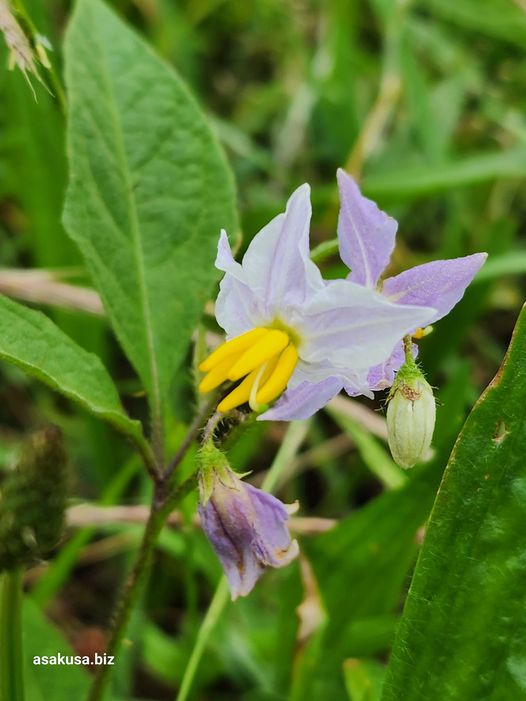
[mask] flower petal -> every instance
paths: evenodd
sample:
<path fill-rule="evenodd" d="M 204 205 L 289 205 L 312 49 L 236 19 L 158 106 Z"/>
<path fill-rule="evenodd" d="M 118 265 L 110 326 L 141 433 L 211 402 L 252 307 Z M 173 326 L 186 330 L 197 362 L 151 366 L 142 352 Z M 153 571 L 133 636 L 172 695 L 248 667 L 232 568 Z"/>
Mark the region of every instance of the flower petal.
<path fill-rule="evenodd" d="M 328 284 L 322 293 L 316 295 L 303 307 L 302 314 L 296 321 L 296 328 L 303 342 L 299 349 L 300 357 L 305 363 L 320 361 L 328 362 L 339 368 L 349 368 L 357 373 L 387 360 L 396 345 L 405 335 L 426 324 L 436 315 L 436 310 L 427 307 L 409 306 L 391 303 L 377 292 L 345 280 L 337 280 Z"/>
<path fill-rule="evenodd" d="M 378 391 L 390 387 L 393 383 L 395 375 L 405 361 L 405 354 L 403 342 L 400 342 L 395 348 L 392 354 L 384 363 L 376 365 L 370 369 L 367 378 L 368 385 L 374 391 Z M 418 354 L 418 345 L 412 344 L 413 353 L 412 353 L 414 359 Z"/>
<path fill-rule="evenodd" d="M 437 310 L 435 316 L 426 323 L 431 323 L 443 318 L 460 301 L 467 287 L 484 263 L 487 257 L 487 253 L 478 253 L 468 256 L 454 259 L 433 261 L 413 268 L 384 281 L 381 293 L 388 299 L 397 303 L 433 307 Z"/>
<path fill-rule="evenodd" d="M 259 560 L 250 545 L 251 531 L 249 531 L 249 538 L 236 538 L 235 542 L 221 518 L 218 510 L 211 499 L 205 507 L 199 506 L 202 528 L 213 547 L 220 561 L 228 580 L 233 601 L 239 596 L 246 596 L 252 589 L 264 571 L 264 567 Z M 238 525 L 239 531 L 243 533 L 242 523 Z M 248 524 L 244 527 L 248 530 Z"/>
<path fill-rule="evenodd" d="M 290 563 L 297 555 L 299 551 L 297 542 L 292 540 L 287 525 L 289 514 L 284 504 L 278 499 L 272 495 L 247 483 L 243 483 L 257 515 L 254 524 L 257 536 L 254 541 L 255 550 L 259 560 L 262 564 L 274 567 L 282 567 Z"/>
<path fill-rule="evenodd" d="M 213 474 L 213 483 L 211 491 L 208 495 L 202 491 L 204 482 L 200 481 L 201 499 L 199 512 L 203 529 L 220 560 L 228 579 L 233 599 L 249 593 L 267 566 L 278 567 L 284 566 L 297 556 L 299 549 L 296 541 L 292 541 L 287 526 L 290 510 L 275 497 L 243 481 L 229 468 L 224 465 L 216 468 Z"/>
<path fill-rule="evenodd" d="M 339 168 L 337 175 L 340 197 L 340 211 L 338 225 L 338 234 L 341 258 L 351 270 L 349 279 L 358 284 L 374 288 L 387 265 L 394 247 L 397 227 L 397 222 L 379 209 L 375 203 L 363 196 L 354 180 L 343 170 Z"/>
<path fill-rule="evenodd" d="M 242 268 L 241 264 L 235 261 L 228 239 L 227 233 L 223 228 L 220 233 L 215 264 L 216 268 L 234 277 L 244 284 L 248 284 L 248 280 Z"/>
<path fill-rule="evenodd" d="M 337 377 L 330 377 L 315 384 L 305 381 L 296 387 L 287 390 L 274 406 L 259 416 L 257 420 L 269 420 L 286 421 L 307 419 L 328 403 L 333 397 L 339 393 L 343 386 L 342 380 Z"/>
<path fill-rule="evenodd" d="M 309 244 L 309 227 L 311 214 L 310 187 L 305 183 L 295 191 L 288 201 L 285 213 L 279 214 L 254 237 L 247 250 L 242 262 L 241 271 L 229 262 L 227 273 L 233 274 L 251 289 L 254 296 L 258 299 L 260 312 L 271 320 L 279 309 L 289 304 L 301 304 L 310 293 L 323 287 L 323 281 L 319 270 L 310 259 Z"/>
<path fill-rule="evenodd" d="M 226 232 L 222 229 L 219 241 L 216 262 L 216 267 L 226 273 L 220 284 L 220 291 L 216 301 L 215 312 L 216 318 L 219 324 L 225 331 L 229 339 L 252 329 L 260 324 L 259 305 L 249 284 L 247 277 L 240 264 L 233 259 Z"/>

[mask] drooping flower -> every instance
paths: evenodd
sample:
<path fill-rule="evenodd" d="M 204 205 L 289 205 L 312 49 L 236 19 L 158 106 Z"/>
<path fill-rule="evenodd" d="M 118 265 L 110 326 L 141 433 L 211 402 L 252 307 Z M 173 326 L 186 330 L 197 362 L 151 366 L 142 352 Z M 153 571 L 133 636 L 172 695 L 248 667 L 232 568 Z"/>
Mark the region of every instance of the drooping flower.
<path fill-rule="evenodd" d="M 344 385 L 367 390 L 367 374 L 371 366 L 387 361 L 396 343 L 408 332 L 429 322 L 437 313 L 433 308 L 391 302 L 376 290 L 348 280 L 325 281 L 315 264 L 310 260 L 309 231 L 311 211 L 308 185 L 302 185 L 290 198 L 285 212 L 276 217 L 256 235 L 249 246 L 241 264 L 234 261 L 226 233 L 221 232 L 215 266 L 225 272 L 216 305 L 216 318 L 230 339 L 213 352 L 199 367 L 206 374 L 200 385 L 200 392 L 207 392 L 227 381 L 240 383 L 218 404 L 218 411 L 225 412 L 248 401 L 254 410 L 280 397 L 286 388 L 294 392 L 294 399 L 303 417 L 311 415 L 327 401 Z M 303 399 L 305 390 L 320 383 L 330 386 L 330 391 L 323 385 L 313 404 L 309 394 Z M 279 404 L 261 415 L 260 419 L 272 418 Z M 281 414 L 280 419 L 296 418 Z"/>
<path fill-rule="evenodd" d="M 240 596 L 248 595 L 267 567 L 279 568 L 287 565 L 299 554 L 298 542 L 291 539 L 287 526 L 288 516 L 296 510 L 297 505 L 286 506 L 275 497 L 243 481 L 231 470 L 223 454 L 214 447 L 204 447 L 205 450 L 214 451 L 214 455 L 207 461 L 215 463 L 200 472 L 200 501 L 199 512 L 203 529 L 220 560 L 228 580 L 233 600 Z"/>
<path fill-rule="evenodd" d="M 357 185 L 349 175 L 340 169 L 337 173 L 341 204 L 338 225 L 339 248 L 342 260 L 351 270 L 346 280 L 362 288 L 377 292 L 388 302 L 412 308 L 435 309 L 425 324 L 434 323 L 449 313 L 462 297 L 467 287 L 486 260 L 487 254 L 479 253 L 455 259 L 434 261 L 418 266 L 382 281 L 382 275 L 388 265 L 395 243 L 397 222 L 378 208 L 376 204 L 362 195 Z M 340 381 L 333 376 L 316 383 L 310 382 L 286 392 L 281 401 L 266 414 L 267 418 L 288 420 L 306 418 L 343 389 L 351 396 L 362 394 L 373 396 L 373 392 L 391 386 L 397 371 L 406 360 L 401 335 L 395 341 L 390 351 L 379 364 L 372 360 L 366 376 L 366 382 Z M 414 335 L 420 324 L 416 324 L 405 333 Z"/>

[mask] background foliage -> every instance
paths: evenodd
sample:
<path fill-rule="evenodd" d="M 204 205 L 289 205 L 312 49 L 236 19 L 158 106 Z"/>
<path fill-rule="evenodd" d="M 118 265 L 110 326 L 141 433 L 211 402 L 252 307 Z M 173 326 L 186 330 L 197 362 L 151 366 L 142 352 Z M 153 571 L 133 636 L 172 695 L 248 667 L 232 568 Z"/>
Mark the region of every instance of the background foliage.
<path fill-rule="evenodd" d="M 187 82 L 222 142 L 235 175 L 244 247 L 262 224 L 281 209 L 290 191 L 306 179 L 313 185 L 313 245 L 334 237 L 337 212 L 334 171 L 343 164 L 362 176 L 363 189 L 401 222 L 392 273 L 430 259 L 487 250 L 491 258 L 461 303 L 421 344 L 421 360 L 439 399 L 434 460 L 406 474 L 396 469 L 387 454 L 381 412 L 358 419 L 338 403 L 296 431 L 278 493 L 285 500 L 301 499 L 301 515 L 338 521 L 327 533 L 302 536 L 303 559 L 286 570 L 268 573 L 250 598 L 228 606 L 212 636 L 194 684 L 194 699 L 375 700 L 427 521 L 451 448 L 471 406 L 498 369 L 524 297 L 524 178 L 526 174 L 525 69 L 526 14 L 521 1 L 489 0 L 482 14 L 478 0 L 354 0 L 305 1 L 255 0 L 249 4 L 216 0 L 121 0 L 112 6 Z M 75 341 L 68 353 L 82 361 L 96 391 L 80 403 L 137 437 L 137 426 L 125 418 L 105 371 L 81 350 L 96 352 L 116 380 L 126 409 L 137 419 L 148 415 L 139 381 L 90 295 L 71 301 L 47 278 L 7 276 L 6 269 L 60 269 L 66 280 L 89 288 L 92 284 L 79 253 L 61 226 L 66 180 L 65 121 L 52 97 L 38 84 L 36 102 L 20 73 L 0 71 L 0 290 L 36 305 Z M 451 671 L 451 696 L 443 695 L 445 659 L 438 665 L 433 641 L 456 638 L 461 650 L 472 649 L 437 617 L 426 618 L 425 604 L 433 595 L 433 569 L 444 562 L 444 549 L 458 554 L 454 563 L 488 556 L 495 571 L 510 568 L 509 582 L 485 581 L 504 617 L 523 607 L 524 553 L 507 539 L 520 531 L 520 464 L 482 495 L 491 505 L 487 538 L 475 545 L 462 532 L 477 523 L 477 486 L 452 463 L 440 497 L 470 495 L 475 505 L 439 502 L 407 608 L 407 617 L 400 628 L 385 699 L 405 698 L 407 659 L 414 659 L 410 636 L 424 620 L 436 628 L 415 631 L 427 641 L 420 665 L 436 664 L 437 673 L 414 678 L 413 699 L 526 698 L 523 628 L 518 621 L 513 644 L 505 654 L 488 647 L 488 664 L 495 673 L 483 691 L 472 684 L 468 693 Z M 205 539 L 190 521 L 195 505 L 192 496 L 183 505 L 183 524 L 163 531 L 148 589 L 128 635 L 135 642 L 120 656 L 114 698 L 172 699 L 219 576 L 219 567 Z M 47 654 L 66 644 L 87 655 L 103 649 L 112 602 L 140 539 L 141 525 L 116 522 L 71 530 L 53 559 L 27 572 L 26 654 Z M 74 473 L 73 496 L 111 506 L 147 504 L 149 485 L 123 436 L 3 363 L 0 367 L 0 463 L 10 465 L 26 430 L 50 418 L 63 429 Z M 170 358 L 162 354 L 168 444 L 175 449 L 194 412 L 192 361 L 182 344 Z M 256 480 L 271 465 L 287 426 L 258 424 L 230 453 L 235 468 L 255 470 Z M 31 698 L 67 699 L 88 680 L 83 669 L 28 667 Z M 51 60 L 62 70 L 61 40 L 72 9 L 66 0 L 31 0 L 26 6 L 41 32 L 48 35 L 55 49 Z M 518 420 L 524 391 L 517 378 L 524 354 L 519 347 L 506 380 L 487 398 L 499 406 L 477 412 L 497 411 L 509 400 L 512 423 Z M 138 72 L 131 87 L 138 93 L 121 98 L 144 107 L 145 138 L 158 133 L 155 90 Z M 69 50 L 82 54 L 82 70 L 88 77 L 100 70 L 96 29 L 82 36 L 69 35 Z M 141 347 L 131 348 L 132 331 L 123 330 L 119 339 L 148 386 Z M 467 637 L 476 635 L 485 612 L 465 610 Z M 480 591 L 477 568 L 467 574 L 452 567 L 451 588 L 465 577 Z M 324 275 L 337 276 L 343 269 L 336 257 L 323 262 Z M 0 340 L 0 356 L 12 353 L 7 325 Z M 1 302 L 33 328 L 30 312 Z M 453 508 L 459 521 L 441 526 L 444 510 Z M 524 436 L 516 435 L 512 454 L 521 454 Z M 362 405 L 374 411 L 382 409 L 382 397 Z M 237 235 L 234 213 L 223 223 Z M 214 280 L 200 279 L 206 297 Z M 88 171 L 81 173 L 81 187 L 89 188 Z M 182 366 L 168 391 L 171 374 L 179 362 Z M 51 361 L 50 377 L 65 364 Z M 212 248 L 203 251 L 203 262 L 214 259 Z M 211 317 L 205 317 L 209 332 L 218 332 Z M 65 396 L 74 400 L 80 389 L 72 386 Z M 139 157 L 142 146 L 129 123 Z M 188 309 L 187 331 L 197 312 Z M 215 233 L 203 230 L 212 245 Z"/>

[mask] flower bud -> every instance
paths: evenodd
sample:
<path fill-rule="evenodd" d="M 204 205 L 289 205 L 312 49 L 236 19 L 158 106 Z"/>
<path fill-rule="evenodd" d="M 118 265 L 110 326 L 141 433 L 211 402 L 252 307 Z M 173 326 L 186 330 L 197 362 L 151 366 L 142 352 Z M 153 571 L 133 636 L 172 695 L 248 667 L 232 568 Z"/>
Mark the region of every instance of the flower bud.
<path fill-rule="evenodd" d="M 432 389 L 422 374 L 415 365 L 404 365 L 400 370 L 391 391 L 387 412 L 388 442 L 393 458 L 398 465 L 404 468 L 408 468 L 425 459 L 429 451 L 435 425 L 436 407 Z"/>
<path fill-rule="evenodd" d="M 22 564 L 30 564 L 46 556 L 56 545 L 62 532 L 67 491 L 67 472 L 66 458 L 62 443 L 61 431 L 56 427 L 51 425 L 33 433 L 25 444 L 17 467 L 6 475 L 0 486 L 0 571 L 14 568 Z"/>

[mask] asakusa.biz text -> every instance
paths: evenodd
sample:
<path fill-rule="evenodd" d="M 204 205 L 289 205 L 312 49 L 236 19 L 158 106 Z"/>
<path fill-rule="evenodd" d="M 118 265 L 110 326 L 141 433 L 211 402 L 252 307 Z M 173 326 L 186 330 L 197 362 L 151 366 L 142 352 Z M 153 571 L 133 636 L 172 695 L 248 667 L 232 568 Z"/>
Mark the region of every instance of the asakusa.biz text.
<path fill-rule="evenodd" d="M 68 655 L 58 653 L 53 655 L 35 656 L 33 658 L 33 665 L 48 665 L 52 666 L 63 665 L 81 665 L 85 666 L 104 665 L 114 665 L 114 656 L 108 655 L 105 653 L 102 654 L 96 653 L 92 656 Z"/>

